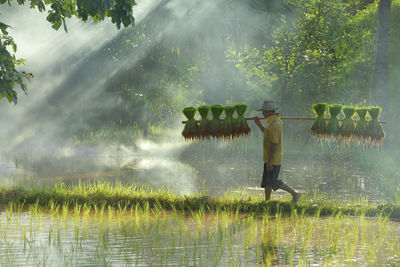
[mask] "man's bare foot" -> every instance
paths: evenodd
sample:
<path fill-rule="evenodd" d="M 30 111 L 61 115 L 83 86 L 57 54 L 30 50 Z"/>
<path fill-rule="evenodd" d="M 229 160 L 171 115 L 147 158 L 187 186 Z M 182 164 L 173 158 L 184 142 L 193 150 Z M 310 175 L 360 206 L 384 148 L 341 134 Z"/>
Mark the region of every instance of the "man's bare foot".
<path fill-rule="evenodd" d="M 295 193 L 297 194 L 293 196 L 293 202 L 296 203 L 297 203 L 301 196 L 301 193 Z"/>

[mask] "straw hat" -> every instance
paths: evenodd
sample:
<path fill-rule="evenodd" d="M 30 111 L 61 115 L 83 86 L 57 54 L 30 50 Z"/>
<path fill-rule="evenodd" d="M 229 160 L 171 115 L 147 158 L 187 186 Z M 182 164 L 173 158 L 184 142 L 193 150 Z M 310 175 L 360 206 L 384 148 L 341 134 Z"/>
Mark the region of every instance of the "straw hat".
<path fill-rule="evenodd" d="M 275 107 L 274 101 L 270 100 L 265 100 L 261 108 L 256 111 L 269 111 L 267 110 L 276 111 L 278 108 L 279 110 L 279 107 Z"/>

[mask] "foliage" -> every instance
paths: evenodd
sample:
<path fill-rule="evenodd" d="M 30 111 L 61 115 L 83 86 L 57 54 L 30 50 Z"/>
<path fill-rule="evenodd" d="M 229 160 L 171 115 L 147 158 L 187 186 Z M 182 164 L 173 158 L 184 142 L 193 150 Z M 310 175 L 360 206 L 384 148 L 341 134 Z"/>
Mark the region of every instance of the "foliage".
<path fill-rule="evenodd" d="M 305 100 L 305 105 L 309 101 L 314 101 L 317 96 L 322 94 L 328 99 L 332 99 L 331 90 L 335 80 L 336 69 L 331 67 L 344 61 L 342 43 L 344 32 L 349 20 L 340 1 L 318 1 L 311 0 L 307 1 L 295 1 L 297 9 L 296 18 L 282 16 L 280 23 L 273 31 L 275 40 L 271 46 L 262 48 L 262 72 L 273 78 L 271 85 L 274 91 L 276 96 L 280 98 L 281 106 L 283 110 L 294 111 L 290 105 L 285 106 L 285 103 L 292 102 L 299 98 Z M 299 114 L 304 113 L 302 109 Z"/>
<path fill-rule="evenodd" d="M 252 81 L 264 87 L 264 92 L 268 90 L 270 96 L 278 100 L 283 111 L 287 113 L 309 114 L 304 107 L 316 102 L 322 98 L 332 102 L 361 102 L 367 98 L 368 94 L 375 49 L 375 20 L 376 4 L 371 1 L 358 1 L 352 2 L 337 0 L 331 1 L 307 0 L 305 1 L 290 1 L 294 6 L 294 14 L 287 15 L 283 14 L 279 23 L 273 25 L 273 38 L 271 43 L 266 45 L 261 49 L 244 46 L 240 51 L 229 54 L 236 64 L 237 68 L 246 75 L 248 82 Z M 302 105 L 293 105 L 289 103 L 300 103 Z"/>
<path fill-rule="evenodd" d="M 200 67 L 203 63 L 202 58 L 189 48 L 177 46 L 176 40 L 171 40 L 167 37 L 161 41 L 156 41 L 161 30 L 161 25 L 156 23 L 152 19 L 157 20 L 161 18 L 168 20 L 168 15 L 163 15 L 158 13 L 150 15 L 145 20 L 131 28 L 125 29 L 123 33 L 110 43 L 110 49 L 114 51 L 113 55 L 120 63 L 129 59 L 128 67 L 120 70 L 106 82 L 106 98 L 111 94 L 119 96 L 123 106 L 127 107 L 131 110 L 135 108 L 141 98 L 146 107 L 131 120 L 140 120 L 140 115 L 146 112 L 148 121 L 158 121 L 166 128 L 172 124 L 185 106 L 203 104 L 203 91 L 198 89 L 196 85 L 199 81 L 195 79 L 200 71 Z M 110 118 L 111 114 L 106 111 L 100 111 L 104 117 Z"/>
<path fill-rule="evenodd" d="M 0 28 L 1 32 L 0 37 L 0 98 L 4 97 L 10 102 L 17 103 L 17 93 L 15 92 L 14 87 L 19 85 L 26 94 L 27 89 L 24 80 L 25 78 L 29 80 L 34 76 L 29 73 L 17 71 L 16 67 L 24 64 L 25 61 L 22 59 L 16 59 L 15 53 L 17 50 L 17 46 L 14 41 L 12 37 L 8 35 L 8 30 L 9 26 L 1 22 L 0 23 Z M 13 54 L 9 52 L 10 48 Z"/>
<path fill-rule="evenodd" d="M 66 19 L 74 16 L 84 21 L 91 17 L 96 22 L 102 21 L 107 17 L 120 29 L 122 23 L 126 27 L 134 24 L 134 18 L 132 14 L 132 8 L 136 4 L 135 0 L 68 0 L 64 1 L 54 0 L 36 0 L 30 2 L 30 8 L 37 8 L 40 13 L 46 11 L 46 7 L 49 8 L 47 20 L 51 24 L 53 29 L 58 30 L 63 24 L 65 32 L 67 30 Z M 0 22 L 0 28 L 2 33 L 0 36 L 0 99 L 5 96 L 9 102 L 17 103 L 17 93 L 14 88 L 19 85 L 26 94 L 27 89 L 24 78 L 29 79 L 33 77 L 31 73 L 26 73 L 17 69 L 18 66 L 24 63 L 24 59 L 16 59 L 16 55 L 17 47 L 7 30 L 11 26 Z M 13 0 L 0 0 L 0 4 L 8 3 L 10 5 Z M 20 5 L 25 5 L 26 0 L 15 0 Z M 12 54 L 7 50 L 8 46 L 12 48 Z"/>

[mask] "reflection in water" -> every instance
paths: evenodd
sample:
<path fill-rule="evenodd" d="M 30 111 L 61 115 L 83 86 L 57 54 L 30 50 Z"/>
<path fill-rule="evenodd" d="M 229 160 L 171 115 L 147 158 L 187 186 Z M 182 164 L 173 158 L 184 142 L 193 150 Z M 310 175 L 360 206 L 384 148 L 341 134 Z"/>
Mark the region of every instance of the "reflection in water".
<path fill-rule="evenodd" d="M 35 266 L 39 265 L 48 266 L 106 266 L 151 266 L 158 265 L 189 266 L 262 265 L 327 265 L 354 266 L 399 264 L 400 243 L 396 237 L 400 235 L 400 224 L 382 219 L 351 218 L 340 216 L 325 218 L 294 216 L 288 218 L 263 216 L 257 217 L 251 215 L 220 212 L 209 214 L 200 211 L 187 214 L 179 212 L 169 212 L 155 209 L 150 211 L 145 204 L 141 207 L 132 207 L 132 209 L 99 207 L 92 211 L 86 206 L 78 206 L 69 211 L 63 207 L 50 207 L 47 214 L 40 213 L 34 206 L 29 207 L 27 212 L 13 211 L 9 207 L 0 213 L 0 266 Z"/>

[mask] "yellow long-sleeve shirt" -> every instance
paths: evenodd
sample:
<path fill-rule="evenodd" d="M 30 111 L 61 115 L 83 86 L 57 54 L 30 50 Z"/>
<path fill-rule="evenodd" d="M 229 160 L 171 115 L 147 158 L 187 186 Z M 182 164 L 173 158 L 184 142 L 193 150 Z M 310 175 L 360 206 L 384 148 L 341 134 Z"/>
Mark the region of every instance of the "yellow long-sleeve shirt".
<path fill-rule="evenodd" d="M 275 152 L 272 159 L 272 165 L 281 165 L 283 157 L 282 140 L 282 127 L 283 123 L 279 115 L 273 115 L 267 118 L 267 126 L 264 131 L 263 154 L 263 158 L 264 162 L 268 161 L 271 145 L 272 143 L 276 143 L 277 145 Z"/>

